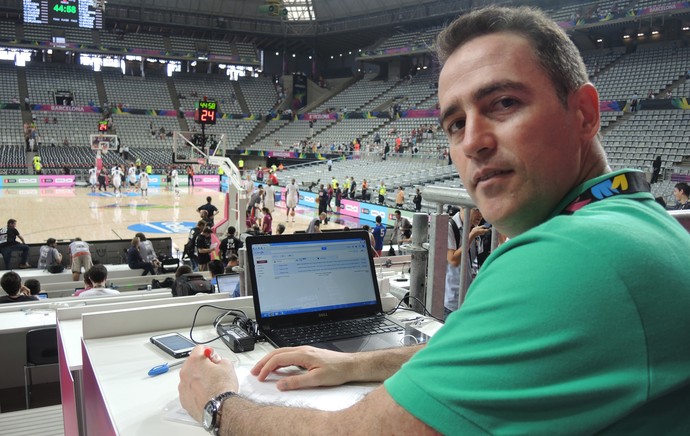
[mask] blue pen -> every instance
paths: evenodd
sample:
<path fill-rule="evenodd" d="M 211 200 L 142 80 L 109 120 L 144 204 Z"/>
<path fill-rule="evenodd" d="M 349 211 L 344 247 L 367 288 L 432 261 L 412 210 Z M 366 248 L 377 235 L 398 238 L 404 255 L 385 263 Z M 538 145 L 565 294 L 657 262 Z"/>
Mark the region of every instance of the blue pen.
<path fill-rule="evenodd" d="M 152 377 L 155 376 L 168 372 L 170 369 L 183 364 L 185 360 L 182 360 L 177 362 L 171 363 L 172 364 L 167 363 L 153 367 L 148 371 L 148 375 Z"/>

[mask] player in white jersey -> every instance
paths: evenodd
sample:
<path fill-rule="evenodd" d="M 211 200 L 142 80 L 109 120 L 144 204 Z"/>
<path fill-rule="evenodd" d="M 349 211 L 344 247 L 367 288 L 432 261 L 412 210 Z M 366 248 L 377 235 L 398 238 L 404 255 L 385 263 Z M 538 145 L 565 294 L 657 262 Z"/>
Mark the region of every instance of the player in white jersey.
<path fill-rule="evenodd" d="M 91 192 L 95 192 L 97 184 L 97 174 L 98 170 L 95 166 L 89 169 L 89 183 L 91 186 Z"/>
<path fill-rule="evenodd" d="M 127 171 L 127 175 L 128 187 L 132 188 L 132 191 L 136 189 L 137 180 L 136 167 L 132 164 L 131 164 Z"/>
<path fill-rule="evenodd" d="M 144 171 L 141 171 L 139 175 L 139 189 L 141 190 L 142 196 L 148 196 L 148 190 L 149 178 L 148 174 Z"/>
<path fill-rule="evenodd" d="M 119 167 L 115 167 L 113 172 L 112 175 L 112 181 L 114 188 L 114 193 L 118 196 L 122 195 L 121 194 L 121 190 L 122 178 L 124 176 L 124 172 Z"/>
<path fill-rule="evenodd" d="M 299 200 L 299 192 L 294 178 L 291 183 L 287 185 L 286 190 L 286 205 L 287 209 L 286 212 L 288 221 L 292 216 L 292 222 L 296 221 L 294 217 L 296 212 L 295 209 L 297 204 Z"/>
<path fill-rule="evenodd" d="M 176 167 L 173 167 L 171 174 L 171 176 L 173 187 L 175 194 L 179 194 L 179 186 L 178 175 L 178 171 Z"/>

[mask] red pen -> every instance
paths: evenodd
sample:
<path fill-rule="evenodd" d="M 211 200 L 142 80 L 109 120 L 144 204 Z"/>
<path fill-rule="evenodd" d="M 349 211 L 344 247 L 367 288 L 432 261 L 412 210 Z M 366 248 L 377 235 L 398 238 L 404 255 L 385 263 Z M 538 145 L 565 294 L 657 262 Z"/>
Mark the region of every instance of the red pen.
<path fill-rule="evenodd" d="M 221 359 L 220 355 L 217 354 L 213 348 L 208 348 L 207 346 L 204 351 L 204 355 L 210 360 L 214 363 L 218 363 Z"/>

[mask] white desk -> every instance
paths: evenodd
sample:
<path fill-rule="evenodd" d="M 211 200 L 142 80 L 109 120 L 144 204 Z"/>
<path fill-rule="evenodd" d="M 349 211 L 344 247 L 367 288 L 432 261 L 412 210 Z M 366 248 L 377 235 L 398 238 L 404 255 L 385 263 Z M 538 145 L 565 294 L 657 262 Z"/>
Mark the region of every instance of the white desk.
<path fill-rule="evenodd" d="M 213 304 L 228 299 L 225 294 L 198 294 L 193 296 L 141 301 L 117 301 L 104 305 L 92 304 L 88 306 L 83 306 L 58 309 L 56 317 L 58 339 L 61 392 L 66 434 L 84 434 L 83 414 L 82 369 L 82 345 L 83 329 L 82 314 L 127 309 L 142 307 L 152 307 L 185 302 L 204 302 L 208 304 Z"/>
<path fill-rule="evenodd" d="M 88 314 L 83 315 L 84 328 L 83 355 L 84 398 L 87 434 L 154 435 L 207 435 L 200 426 L 176 422 L 167 419 L 164 407 L 175 402 L 178 396 L 177 388 L 179 381 L 178 368 L 156 377 L 148 377 L 147 372 L 152 367 L 175 360 L 149 342 L 151 335 L 175 331 L 188 335 L 194 305 L 139 309 L 130 311 Z M 374 386 L 370 384 L 318 389 L 287 393 L 280 393 L 271 382 L 259 383 L 246 375 L 249 368 L 273 347 L 268 344 L 259 342 L 253 352 L 233 354 L 219 339 L 210 344 L 223 358 L 233 361 L 240 375 L 241 391 L 253 398 L 268 394 L 268 400 L 291 404 L 313 405 L 315 400 L 324 404 L 329 397 L 334 400 L 324 408 L 331 410 L 349 406 Z M 215 336 L 209 324 L 218 312 L 209 310 L 206 314 L 201 313 L 196 324 L 203 327 L 194 330 L 195 340 L 207 340 Z M 86 329 L 90 326 L 121 325 L 125 328 L 115 327 L 111 337 L 105 330 L 89 334 Z M 221 303 L 225 307 L 241 305 L 243 298 Z M 413 312 L 401 312 L 400 317 L 405 318 L 415 317 Z M 429 328 L 427 333 L 432 334 L 437 328 Z M 141 331 L 133 332 L 137 323 Z M 160 321 L 168 312 L 166 322 Z"/>

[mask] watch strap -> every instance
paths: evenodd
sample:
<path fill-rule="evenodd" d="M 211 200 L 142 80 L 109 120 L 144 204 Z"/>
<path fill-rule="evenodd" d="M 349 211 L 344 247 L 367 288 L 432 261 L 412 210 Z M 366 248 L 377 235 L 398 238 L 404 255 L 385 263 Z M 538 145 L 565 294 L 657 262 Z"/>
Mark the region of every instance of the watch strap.
<path fill-rule="evenodd" d="M 229 398 L 238 394 L 233 391 L 228 391 L 223 393 L 222 393 L 213 398 L 213 401 L 216 402 L 216 416 L 214 420 L 214 426 L 210 433 L 217 436 L 219 434 L 222 412 L 221 412 L 224 401 Z"/>

